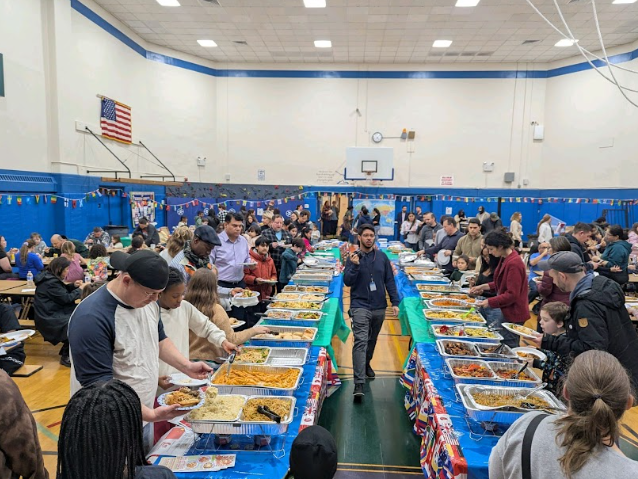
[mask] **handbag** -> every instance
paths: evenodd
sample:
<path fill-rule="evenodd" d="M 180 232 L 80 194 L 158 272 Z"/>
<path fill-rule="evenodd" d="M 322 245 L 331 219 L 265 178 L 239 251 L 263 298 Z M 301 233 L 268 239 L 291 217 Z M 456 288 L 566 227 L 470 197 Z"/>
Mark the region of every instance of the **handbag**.
<path fill-rule="evenodd" d="M 531 479 L 531 449 L 533 438 L 537 428 L 542 420 L 549 416 L 549 414 L 540 414 L 534 418 L 528 425 L 523 438 L 522 447 L 522 460 L 521 464 L 522 474 L 522 479 Z"/>

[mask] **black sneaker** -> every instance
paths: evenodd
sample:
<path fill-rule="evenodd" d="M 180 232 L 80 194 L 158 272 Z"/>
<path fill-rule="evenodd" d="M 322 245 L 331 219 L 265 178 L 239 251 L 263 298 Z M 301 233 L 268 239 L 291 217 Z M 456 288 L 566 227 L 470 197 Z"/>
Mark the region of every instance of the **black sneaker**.
<path fill-rule="evenodd" d="M 369 366 L 371 365 L 367 365 L 366 368 L 366 377 L 370 379 L 374 379 L 375 378 L 375 374 L 374 370 Z"/>
<path fill-rule="evenodd" d="M 60 364 L 66 367 L 70 368 L 71 366 L 71 364 L 69 356 L 61 356 L 60 360 Z"/>
<path fill-rule="evenodd" d="M 363 388 L 363 384 L 355 384 L 354 389 L 353 396 L 354 394 L 354 402 L 358 403 L 362 401 L 364 396 Z"/>

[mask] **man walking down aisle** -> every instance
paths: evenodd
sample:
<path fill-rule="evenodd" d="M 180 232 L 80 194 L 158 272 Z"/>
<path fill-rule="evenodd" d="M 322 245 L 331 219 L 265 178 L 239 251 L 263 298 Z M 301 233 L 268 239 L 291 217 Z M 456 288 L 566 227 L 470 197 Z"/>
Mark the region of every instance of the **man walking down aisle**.
<path fill-rule="evenodd" d="M 384 320 L 387 305 L 386 290 L 390 298 L 394 314 L 398 315 L 399 298 L 390 261 L 387 256 L 375 248 L 375 234 L 373 225 L 367 224 L 361 226 L 358 231 L 360 242 L 360 249 L 349 256 L 346 263 L 344 275 L 344 284 L 350 287 L 351 305 L 350 314 L 354 339 L 353 352 L 354 384 L 354 402 L 361 402 L 364 396 L 363 388 L 366 377 L 374 378 L 375 374 L 370 365 L 378 337 Z"/>

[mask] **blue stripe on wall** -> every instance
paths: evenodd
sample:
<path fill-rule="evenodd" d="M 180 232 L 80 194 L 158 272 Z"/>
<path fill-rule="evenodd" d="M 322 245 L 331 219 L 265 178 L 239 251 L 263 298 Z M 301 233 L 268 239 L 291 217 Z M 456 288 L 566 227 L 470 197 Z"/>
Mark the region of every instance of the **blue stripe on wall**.
<path fill-rule="evenodd" d="M 316 78 L 349 79 L 502 79 L 525 78 L 551 78 L 592 69 L 591 65 L 586 62 L 548 70 L 527 70 L 523 71 L 509 70 L 481 71 L 369 71 L 305 70 L 254 70 L 216 69 L 146 50 L 144 48 L 78 0 L 70 0 L 72 8 L 141 55 L 150 60 L 212 76 L 240 78 Z M 630 61 L 638 57 L 638 49 L 609 57 L 610 62 L 616 64 Z M 592 62 L 598 67 L 605 66 L 605 62 L 597 61 Z"/>

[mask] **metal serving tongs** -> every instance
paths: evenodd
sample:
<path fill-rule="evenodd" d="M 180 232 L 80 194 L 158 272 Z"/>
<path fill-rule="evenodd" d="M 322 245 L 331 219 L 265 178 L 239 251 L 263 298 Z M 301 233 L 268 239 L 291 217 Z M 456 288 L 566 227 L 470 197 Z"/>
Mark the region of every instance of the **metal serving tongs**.
<path fill-rule="evenodd" d="M 258 406 L 257 411 L 258 412 L 269 418 L 278 424 L 281 423 L 281 417 L 274 412 L 266 406 Z"/>
<path fill-rule="evenodd" d="M 230 355 L 227 359 L 227 368 L 226 377 L 228 378 L 230 374 L 231 365 L 232 365 L 236 357 L 236 352 L 234 352 L 230 354 Z"/>
<path fill-rule="evenodd" d="M 511 379 L 517 379 L 519 378 L 521 373 L 526 370 L 529 365 L 530 364 L 526 361 L 522 368 L 517 372 L 513 374 L 512 373 Z"/>

